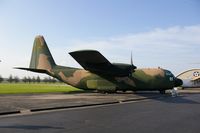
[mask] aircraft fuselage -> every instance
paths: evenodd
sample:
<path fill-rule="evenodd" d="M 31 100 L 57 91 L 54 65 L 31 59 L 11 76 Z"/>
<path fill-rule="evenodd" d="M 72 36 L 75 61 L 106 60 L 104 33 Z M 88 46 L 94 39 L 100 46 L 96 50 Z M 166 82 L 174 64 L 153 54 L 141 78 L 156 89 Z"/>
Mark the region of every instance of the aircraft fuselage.
<path fill-rule="evenodd" d="M 164 69 L 159 68 L 145 69 L 138 69 L 133 64 L 131 59 L 131 64 L 115 63 L 111 63 L 99 52 L 95 50 L 83 50 L 71 52 L 69 54 L 85 69 L 80 69 L 76 68 L 60 66 L 56 64 L 43 37 L 38 35 L 35 39 L 30 63 L 29 68 L 17 68 L 19 69 L 26 70 L 39 73 L 45 73 L 62 81 L 70 85 L 78 88 L 87 90 L 88 89 L 94 89 L 99 91 L 110 92 L 114 92 L 118 90 L 126 91 L 127 90 L 131 90 L 135 91 L 140 90 L 158 90 L 163 94 L 167 89 L 171 89 L 182 84 L 182 80 L 175 78 L 173 74 L 169 71 Z"/>
<path fill-rule="evenodd" d="M 131 90 L 135 91 L 140 90 L 163 90 L 172 89 L 177 84 L 177 80 L 171 72 L 167 70 L 159 68 L 155 68 L 139 69 L 135 69 L 133 73 L 131 75 L 127 76 L 119 77 L 115 76 L 99 75 L 95 74 L 83 69 L 65 67 L 61 66 L 55 66 L 57 67 L 53 68 L 51 72 L 49 72 L 49 75 L 54 77 L 62 81 L 75 87 L 87 90 L 90 89 L 95 89 L 105 91 L 127 90 Z"/>

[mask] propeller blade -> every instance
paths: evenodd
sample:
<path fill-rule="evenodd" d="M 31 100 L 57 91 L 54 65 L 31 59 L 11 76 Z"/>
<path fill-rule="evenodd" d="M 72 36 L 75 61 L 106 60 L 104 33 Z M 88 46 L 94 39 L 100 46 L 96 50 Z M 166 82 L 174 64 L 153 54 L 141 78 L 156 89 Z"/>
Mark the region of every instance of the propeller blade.
<path fill-rule="evenodd" d="M 131 64 L 133 67 L 133 63 L 132 54 L 132 50 L 131 52 Z"/>

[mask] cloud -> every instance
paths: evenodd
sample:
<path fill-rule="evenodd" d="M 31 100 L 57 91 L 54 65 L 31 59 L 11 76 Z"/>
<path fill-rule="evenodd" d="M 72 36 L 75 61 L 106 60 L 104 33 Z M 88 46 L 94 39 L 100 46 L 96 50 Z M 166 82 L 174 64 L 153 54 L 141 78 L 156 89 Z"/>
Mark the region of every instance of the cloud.
<path fill-rule="evenodd" d="M 107 51 L 114 50 L 116 51 L 121 50 L 130 50 L 130 48 L 143 51 L 143 50 L 147 49 L 148 51 L 151 50 L 155 51 L 155 47 L 159 52 L 159 49 L 183 48 L 191 48 L 191 46 L 200 45 L 200 25 L 196 25 L 194 26 L 188 26 L 182 27 L 178 26 L 172 27 L 165 29 L 157 28 L 152 31 L 135 34 L 130 34 L 122 36 L 108 38 L 100 40 L 92 41 L 74 41 L 73 44 L 67 48 L 72 50 L 87 49 L 95 49 L 103 51 Z"/>
<path fill-rule="evenodd" d="M 53 49 L 51 44 L 49 47 L 56 62 L 61 65 L 80 67 L 80 66 L 67 52 L 84 49 L 95 49 L 101 52 L 109 61 L 113 62 L 130 63 L 131 50 L 133 55 L 134 64 L 139 67 L 157 67 L 159 66 L 171 70 L 177 74 L 185 70 L 193 68 L 198 68 L 200 67 L 198 63 L 200 55 L 200 25 L 195 25 L 191 26 L 177 26 L 166 28 L 155 28 L 154 30 L 150 31 L 133 34 L 128 34 L 120 36 L 116 36 L 105 38 L 93 39 L 92 41 L 88 40 L 74 40 L 69 44 L 60 46 L 55 44 Z M 20 43 L 30 44 L 32 39 L 20 40 L 13 49 L 13 45 L 10 45 L 10 48 L 3 48 L 1 54 L 1 60 L 3 57 L 3 62 L 1 62 L 1 72 L 3 76 L 9 76 L 9 74 L 18 75 L 22 77 L 25 75 L 34 75 L 31 73 L 24 72 L 17 70 L 13 70 L 12 67 L 17 66 L 28 67 L 29 62 L 30 58 L 30 53 L 31 49 L 30 45 L 22 46 L 21 47 Z M 7 39 L 7 43 L 12 43 L 12 40 Z M 1 44 L 7 44 L 2 41 Z M 50 44 L 49 40 L 45 40 Z M 8 55 L 12 52 L 11 56 Z M 65 42 L 62 43 L 65 44 Z M 18 50 L 21 49 L 21 51 Z"/>
<path fill-rule="evenodd" d="M 200 45 L 200 25 L 194 25 L 192 26 L 183 26 L 185 27 L 177 26 L 171 27 L 163 29 L 164 28 L 156 28 L 152 31 L 139 33 L 135 34 L 129 34 L 121 36 L 106 38 L 98 40 L 92 41 L 75 41 L 68 47 L 71 51 L 75 50 L 86 49 L 95 49 L 101 52 L 107 58 L 112 62 L 119 62 L 130 63 L 130 56 L 131 50 L 133 53 L 134 62 L 141 67 L 152 67 L 161 66 L 168 67 L 176 71 L 181 71 L 186 68 L 190 66 L 191 67 L 190 63 L 198 61 L 198 57 L 200 57 L 200 51 L 199 53 Z M 177 65 L 183 65 L 184 63 L 185 67 L 182 67 Z"/>

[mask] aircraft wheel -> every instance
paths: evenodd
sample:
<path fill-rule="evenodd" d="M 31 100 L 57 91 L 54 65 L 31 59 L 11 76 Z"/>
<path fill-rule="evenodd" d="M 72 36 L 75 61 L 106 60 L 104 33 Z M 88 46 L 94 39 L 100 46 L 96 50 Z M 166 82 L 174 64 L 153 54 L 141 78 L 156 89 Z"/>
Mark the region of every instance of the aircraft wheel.
<path fill-rule="evenodd" d="M 102 94 L 106 94 L 106 91 L 98 90 L 97 91 L 97 92 Z"/>
<path fill-rule="evenodd" d="M 134 90 L 132 91 L 134 94 L 138 92 Z"/>
<path fill-rule="evenodd" d="M 165 94 L 167 92 L 164 90 L 160 90 L 160 94 Z"/>
<path fill-rule="evenodd" d="M 121 90 L 124 92 L 126 92 L 126 90 Z"/>

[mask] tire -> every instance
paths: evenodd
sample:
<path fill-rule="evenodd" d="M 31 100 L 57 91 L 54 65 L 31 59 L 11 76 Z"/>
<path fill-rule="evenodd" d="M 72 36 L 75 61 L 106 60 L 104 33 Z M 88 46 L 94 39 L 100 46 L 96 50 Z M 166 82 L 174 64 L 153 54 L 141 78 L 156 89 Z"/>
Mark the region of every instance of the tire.
<path fill-rule="evenodd" d="M 161 93 L 159 94 L 166 94 L 166 92 L 167 91 L 163 90 L 158 91 Z"/>
<path fill-rule="evenodd" d="M 125 93 L 127 91 L 125 90 L 121 90 Z"/>

